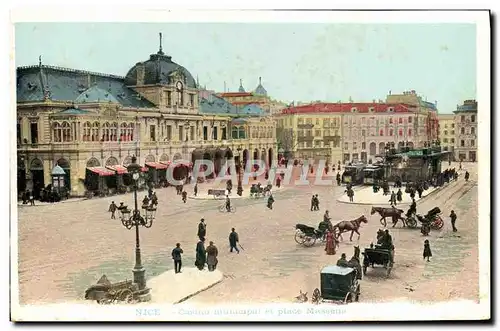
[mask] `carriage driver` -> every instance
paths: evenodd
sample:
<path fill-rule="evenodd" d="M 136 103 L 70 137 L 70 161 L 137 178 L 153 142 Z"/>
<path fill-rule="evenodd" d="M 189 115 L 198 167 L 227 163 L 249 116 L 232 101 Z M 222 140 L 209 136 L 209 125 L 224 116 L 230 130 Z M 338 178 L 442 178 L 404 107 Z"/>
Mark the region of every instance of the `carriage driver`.
<path fill-rule="evenodd" d="M 226 203 L 225 201 L 226 211 L 229 212 L 230 212 L 231 208 L 231 202 L 229 196 L 230 195 L 226 195 Z"/>
<path fill-rule="evenodd" d="M 417 210 L 416 209 L 416 204 L 415 199 L 412 199 L 412 204 L 411 204 L 409 209 L 406 214 L 407 217 L 409 217 L 414 214 L 416 214 Z"/>

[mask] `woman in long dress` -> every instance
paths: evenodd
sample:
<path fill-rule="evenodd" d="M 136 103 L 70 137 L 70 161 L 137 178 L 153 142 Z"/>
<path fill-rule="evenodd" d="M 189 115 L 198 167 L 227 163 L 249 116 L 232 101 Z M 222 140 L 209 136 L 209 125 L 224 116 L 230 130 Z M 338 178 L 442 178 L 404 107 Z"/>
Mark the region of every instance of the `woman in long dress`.
<path fill-rule="evenodd" d="M 334 234 L 332 231 L 328 231 L 326 235 L 326 245 L 325 250 L 327 255 L 334 255 L 336 254 L 335 247 L 335 239 Z"/>
<path fill-rule="evenodd" d="M 203 237 L 198 243 L 196 247 L 196 256 L 195 265 L 199 270 L 203 270 L 206 263 L 206 251 L 204 246 L 204 242 L 205 240 Z"/>

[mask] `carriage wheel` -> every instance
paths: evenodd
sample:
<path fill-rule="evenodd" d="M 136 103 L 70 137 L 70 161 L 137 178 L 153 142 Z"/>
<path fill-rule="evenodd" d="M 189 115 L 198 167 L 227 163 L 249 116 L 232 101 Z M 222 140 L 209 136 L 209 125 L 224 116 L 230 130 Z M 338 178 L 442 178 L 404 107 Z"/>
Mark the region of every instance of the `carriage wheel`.
<path fill-rule="evenodd" d="M 97 300 L 97 302 L 98 304 L 105 305 L 113 303 L 115 301 L 111 298 L 107 297 L 106 298 L 99 300 Z"/>
<path fill-rule="evenodd" d="M 345 304 L 352 303 L 352 293 L 350 292 L 348 292 L 345 297 L 343 303 Z"/>
<path fill-rule="evenodd" d="M 303 244 L 305 241 L 305 237 L 304 233 L 303 233 L 299 230 L 297 230 L 295 234 L 295 241 L 299 244 Z"/>
<path fill-rule="evenodd" d="M 303 245 L 307 247 L 312 247 L 314 245 L 316 241 L 316 237 L 314 236 L 306 236 Z"/>
<path fill-rule="evenodd" d="M 417 222 L 414 218 L 410 217 L 406 219 L 406 224 L 411 228 L 416 228 L 417 226 Z"/>
<path fill-rule="evenodd" d="M 123 289 L 119 291 L 116 296 L 117 298 L 117 300 L 122 301 L 127 303 L 131 303 L 133 300 L 133 292 L 129 289 Z"/>
<path fill-rule="evenodd" d="M 222 212 L 226 212 L 226 206 L 225 205 L 221 205 L 219 208 L 219 211 Z"/>
<path fill-rule="evenodd" d="M 313 291 L 312 298 L 312 303 L 317 304 L 319 304 L 321 300 L 321 294 L 319 289 L 317 288 Z"/>
<path fill-rule="evenodd" d="M 431 223 L 431 227 L 436 230 L 440 230 L 444 225 L 444 222 L 441 217 L 437 216 L 433 222 Z"/>

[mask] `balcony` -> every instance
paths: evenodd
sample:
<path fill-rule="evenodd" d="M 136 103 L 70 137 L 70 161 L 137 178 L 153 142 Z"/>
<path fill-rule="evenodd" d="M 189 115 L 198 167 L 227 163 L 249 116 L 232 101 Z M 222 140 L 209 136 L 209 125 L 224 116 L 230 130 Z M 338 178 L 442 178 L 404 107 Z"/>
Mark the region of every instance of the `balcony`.
<path fill-rule="evenodd" d="M 310 123 L 312 124 L 307 124 L 301 123 L 303 124 L 298 124 L 297 127 L 299 129 L 312 129 L 314 126 L 314 124 Z"/>
<path fill-rule="evenodd" d="M 297 140 L 299 141 L 297 142 L 312 142 L 314 140 L 314 136 L 310 135 L 306 135 L 308 136 L 298 136 Z"/>

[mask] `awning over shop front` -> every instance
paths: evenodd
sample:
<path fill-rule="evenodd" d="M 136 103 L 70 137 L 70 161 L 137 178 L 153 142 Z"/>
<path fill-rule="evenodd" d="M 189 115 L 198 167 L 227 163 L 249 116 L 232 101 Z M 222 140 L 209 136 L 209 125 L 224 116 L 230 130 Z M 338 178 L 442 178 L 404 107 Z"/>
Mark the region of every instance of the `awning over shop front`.
<path fill-rule="evenodd" d="M 87 169 L 94 173 L 99 175 L 100 176 L 111 176 L 115 175 L 115 172 L 106 168 L 107 167 L 88 167 Z"/>
<path fill-rule="evenodd" d="M 146 166 L 156 169 L 167 169 L 168 167 L 168 165 L 162 163 L 154 162 L 146 162 Z"/>
<path fill-rule="evenodd" d="M 127 168 L 121 165 L 115 165 L 111 166 L 106 166 L 107 169 L 114 171 L 116 171 L 117 174 L 123 174 L 127 173 Z"/>

